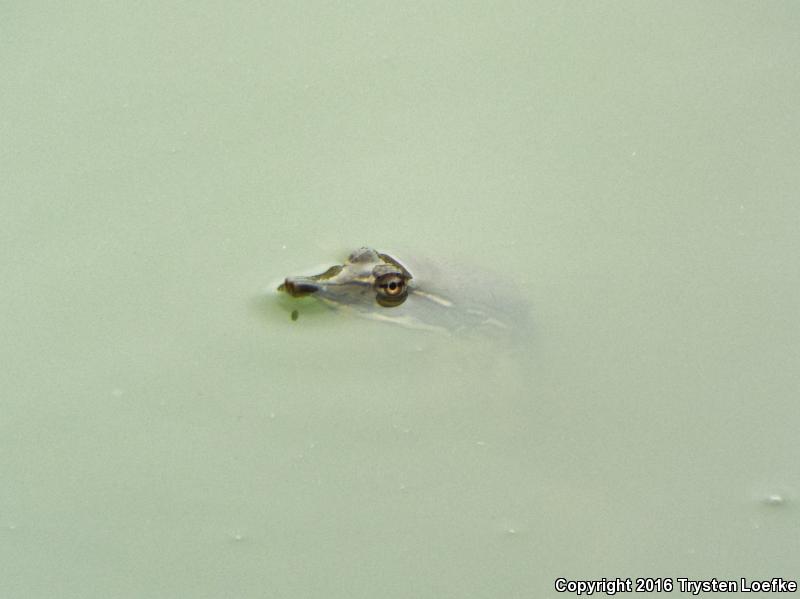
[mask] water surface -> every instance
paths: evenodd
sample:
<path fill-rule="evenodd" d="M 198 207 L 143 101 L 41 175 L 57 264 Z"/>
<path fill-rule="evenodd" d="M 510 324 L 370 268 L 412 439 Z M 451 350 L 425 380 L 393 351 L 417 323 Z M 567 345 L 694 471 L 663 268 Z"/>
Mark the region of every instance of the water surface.
<path fill-rule="evenodd" d="M 4 87 L 0 93 L 2 278 L 0 434 L 0 595 L 7 597 L 536 597 L 554 596 L 553 579 L 627 576 L 756 577 L 791 576 L 797 559 L 800 294 L 797 188 L 798 9 L 792 4 L 683 6 L 634 3 L 572 7 L 557 3 L 486 5 L 264 4 L 249 6 L 78 3 L 56 9 L 11 2 L 0 25 Z M 506 340 L 436 335 L 338 315 L 303 304 L 295 321 L 286 308 L 263 299 L 273 281 L 337 261 L 362 244 L 414 258 L 465 262 L 512 284 L 531 325 Z"/>

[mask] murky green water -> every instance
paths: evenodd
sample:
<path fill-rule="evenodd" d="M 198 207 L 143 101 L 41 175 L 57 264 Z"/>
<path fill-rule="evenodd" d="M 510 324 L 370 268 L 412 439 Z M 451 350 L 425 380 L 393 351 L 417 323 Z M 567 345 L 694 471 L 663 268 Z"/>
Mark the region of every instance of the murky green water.
<path fill-rule="evenodd" d="M 0 323 L 0 596 L 15 598 L 240 597 L 331 598 L 556 597 L 553 580 L 610 577 L 797 578 L 800 486 L 800 321 L 798 120 L 800 7 L 792 3 L 477 4 L 273 3 L 249 5 L 78 2 L 61 9 L 14 2 L 0 10 L 0 192 L 3 290 Z M 511 307 L 519 325 L 509 336 L 445 336 L 342 316 L 305 302 L 286 305 L 272 294 L 276 280 L 336 263 L 361 245 L 474 273 L 474 292 Z"/>

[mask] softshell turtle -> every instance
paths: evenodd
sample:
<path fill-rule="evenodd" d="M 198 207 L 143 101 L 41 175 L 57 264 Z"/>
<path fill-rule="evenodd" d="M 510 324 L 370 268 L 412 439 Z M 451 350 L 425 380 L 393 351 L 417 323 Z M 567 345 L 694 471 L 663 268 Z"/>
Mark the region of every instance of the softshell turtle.
<path fill-rule="evenodd" d="M 484 329 L 501 331 L 512 329 L 512 322 L 520 313 L 509 312 L 507 301 L 501 309 L 493 288 L 480 280 L 473 272 L 462 269 L 429 267 L 427 276 L 418 276 L 416 266 L 413 272 L 396 258 L 368 247 L 363 247 L 351 253 L 343 264 L 332 266 L 320 274 L 309 276 L 290 276 L 278 287 L 278 291 L 297 297 L 313 296 L 333 308 L 351 311 L 361 316 L 376 320 L 398 324 L 411 328 L 453 333 L 466 330 Z"/>

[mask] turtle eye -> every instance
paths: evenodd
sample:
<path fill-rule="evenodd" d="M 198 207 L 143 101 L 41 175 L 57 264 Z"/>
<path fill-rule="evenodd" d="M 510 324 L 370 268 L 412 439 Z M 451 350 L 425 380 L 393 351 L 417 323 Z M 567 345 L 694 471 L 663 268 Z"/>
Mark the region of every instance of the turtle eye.
<path fill-rule="evenodd" d="M 374 286 L 377 293 L 376 300 L 381 306 L 388 307 L 392 307 L 400 305 L 406 300 L 408 292 L 407 286 L 404 277 L 395 273 L 391 273 L 380 276 L 376 280 Z"/>

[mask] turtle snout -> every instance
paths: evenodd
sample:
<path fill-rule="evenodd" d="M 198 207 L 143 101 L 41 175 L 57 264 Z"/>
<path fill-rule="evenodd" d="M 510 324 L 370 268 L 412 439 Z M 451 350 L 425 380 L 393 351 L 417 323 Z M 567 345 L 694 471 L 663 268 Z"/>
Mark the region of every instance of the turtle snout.
<path fill-rule="evenodd" d="M 319 290 L 319 286 L 307 280 L 290 278 L 286 278 L 283 284 L 278 287 L 278 291 L 284 291 L 294 297 L 303 297 L 314 293 Z"/>

